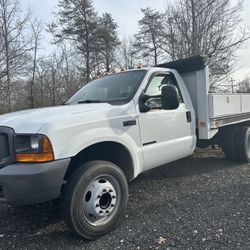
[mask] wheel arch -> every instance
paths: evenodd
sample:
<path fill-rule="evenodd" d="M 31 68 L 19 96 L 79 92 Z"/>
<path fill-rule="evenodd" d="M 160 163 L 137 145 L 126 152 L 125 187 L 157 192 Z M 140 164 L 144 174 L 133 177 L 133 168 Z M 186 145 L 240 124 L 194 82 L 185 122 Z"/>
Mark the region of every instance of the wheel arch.
<path fill-rule="evenodd" d="M 71 161 L 65 175 L 64 179 L 67 180 L 72 173 L 82 165 L 88 162 L 97 160 L 108 161 L 120 167 L 124 173 L 128 181 L 133 180 L 135 175 L 135 166 L 134 160 L 132 154 L 128 148 L 120 142 L 110 141 L 106 141 L 102 142 L 98 142 L 88 146 L 79 152 L 78 154 L 71 158 Z"/>

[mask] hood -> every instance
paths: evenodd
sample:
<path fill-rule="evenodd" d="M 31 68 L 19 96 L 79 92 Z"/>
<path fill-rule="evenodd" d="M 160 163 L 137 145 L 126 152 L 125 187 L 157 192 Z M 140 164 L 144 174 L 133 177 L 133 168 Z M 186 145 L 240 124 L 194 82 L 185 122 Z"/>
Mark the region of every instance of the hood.
<path fill-rule="evenodd" d="M 0 126 L 5 126 L 10 127 L 14 129 L 16 133 L 38 133 L 41 128 L 46 125 L 50 124 L 54 124 L 60 122 L 74 120 L 74 117 L 86 117 L 88 113 L 93 115 L 93 112 L 98 113 L 94 116 L 99 116 L 99 114 L 103 114 L 105 110 L 113 109 L 111 105 L 106 103 L 99 103 L 97 104 L 87 104 L 69 105 L 53 107 L 36 109 L 21 111 L 0 115 Z"/>

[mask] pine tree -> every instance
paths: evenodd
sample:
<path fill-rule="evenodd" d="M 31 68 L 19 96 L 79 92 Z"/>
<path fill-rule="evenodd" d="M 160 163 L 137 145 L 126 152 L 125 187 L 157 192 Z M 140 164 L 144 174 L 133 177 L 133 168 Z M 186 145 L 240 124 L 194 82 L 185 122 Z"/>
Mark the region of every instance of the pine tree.
<path fill-rule="evenodd" d="M 114 53 L 117 47 L 120 43 L 118 36 L 118 30 L 117 32 L 118 25 L 116 24 L 110 13 L 104 13 L 99 19 L 99 26 L 98 24 L 99 29 L 98 29 L 100 40 L 99 39 L 100 45 L 100 52 L 103 58 L 104 58 L 106 71 L 109 72 L 111 63 L 114 61 Z"/>
<path fill-rule="evenodd" d="M 142 11 L 144 16 L 139 22 L 139 30 L 137 34 L 135 36 L 135 41 L 134 46 L 137 53 L 140 57 L 145 58 L 153 58 L 154 60 L 154 64 L 157 65 L 158 63 L 159 57 L 161 54 L 161 50 L 159 45 L 161 44 L 161 35 L 163 31 L 163 27 L 162 22 L 163 18 L 162 14 L 158 11 L 154 10 L 150 8 L 142 9 Z"/>
<path fill-rule="evenodd" d="M 92 0 L 60 0 L 58 5 L 59 9 L 58 16 L 59 17 L 56 23 L 51 25 L 50 27 L 56 38 L 59 40 L 67 39 L 73 41 L 73 43 L 77 48 L 79 52 L 83 57 L 85 65 L 86 75 L 86 79 L 87 83 L 90 80 L 91 70 L 97 45 L 98 37 L 98 27 L 97 25 L 98 21 L 97 14 L 93 6 Z"/>

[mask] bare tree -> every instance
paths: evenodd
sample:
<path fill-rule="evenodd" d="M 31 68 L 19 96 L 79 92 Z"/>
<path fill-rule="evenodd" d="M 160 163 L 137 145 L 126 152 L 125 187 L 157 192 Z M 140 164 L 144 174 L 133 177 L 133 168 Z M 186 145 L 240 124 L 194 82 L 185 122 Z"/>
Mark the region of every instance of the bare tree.
<path fill-rule="evenodd" d="M 3 56 L 2 67 L 2 84 L 6 95 L 6 99 L 8 104 L 8 110 L 11 111 L 12 109 L 12 100 L 11 96 L 12 92 L 12 83 L 16 76 L 20 76 L 23 72 L 25 64 L 26 65 L 28 57 L 27 53 L 30 51 L 30 39 L 27 39 L 27 35 L 25 32 L 25 30 L 30 14 L 23 14 L 20 8 L 18 0 L 0 0 L 0 27 L 1 47 L 0 52 L 1 50 Z"/>
<path fill-rule="evenodd" d="M 63 43 L 49 56 L 47 58 L 43 57 L 39 58 L 37 65 L 37 67 L 33 89 L 34 100 L 35 100 L 34 104 L 36 107 L 45 106 L 53 106 L 61 104 L 67 99 L 75 93 L 82 85 L 81 71 L 78 68 L 75 63 L 75 59 L 76 55 L 71 52 L 71 48 L 67 45 Z"/>
<path fill-rule="evenodd" d="M 132 38 L 124 38 L 121 42 L 120 46 L 119 47 L 116 52 L 116 63 L 118 67 L 127 69 L 131 69 L 135 67 L 136 63 L 135 53 L 136 53 L 133 46 L 134 44 L 134 42 Z"/>
<path fill-rule="evenodd" d="M 231 70 L 236 58 L 236 52 L 249 37 L 249 33 L 247 32 L 246 28 L 241 25 L 241 19 L 240 17 L 243 6 L 243 0 L 237 2 L 239 3 L 232 5 L 230 0 L 178 0 L 177 3 L 169 3 L 165 15 L 165 29 L 163 37 L 164 42 L 159 46 L 174 60 L 197 55 L 208 55 L 210 58 L 211 72 L 213 76 L 217 78 L 229 73 Z"/>
<path fill-rule="evenodd" d="M 41 34 L 43 30 L 43 28 L 41 22 L 37 21 L 37 19 L 31 22 L 31 23 L 33 46 L 33 53 L 32 72 L 32 77 L 30 87 L 30 98 L 31 108 L 34 108 L 34 99 L 33 90 L 35 82 L 36 72 L 37 71 L 38 55 L 39 43 L 41 38 Z"/>
<path fill-rule="evenodd" d="M 250 77 L 248 77 L 243 80 L 239 82 L 238 87 L 238 92 L 243 93 L 250 93 Z"/>
<path fill-rule="evenodd" d="M 53 56 L 47 61 L 47 65 L 49 68 L 49 80 L 46 87 L 47 87 L 49 91 L 48 96 L 50 96 L 50 104 L 51 106 L 55 106 L 58 102 L 57 101 L 58 94 L 61 92 L 62 86 L 62 82 L 60 81 L 61 77 L 61 73 L 64 59 L 62 54 L 59 54 L 55 52 L 51 55 Z"/>
<path fill-rule="evenodd" d="M 64 77 L 66 84 L 66 88 L 67 98 L 71 97 L 70 96 L 70 73 L 69 58 L 70 54 L 69 56 L 69 50 L 66 43 L 64 41 L 61 43 L 60 44 L 63 56 L 65 63 L 65 70 Z"/>
<path fill-rule="evenodd" d="M 70 97 L 78 90 L 81 85 L 81 83 L 79 79 L 79 75 L 82 74 L 81 69 L 79 71 L 79 63 L 77 55 L 77 53 L 71 45 L 65 41 L 64 41 L 59 44 L 60 51 L 63 60 L 62 69 L 62 78 L 63 76 L 62 82 L 65 83 L 65 98 L 69 98 Z"/>

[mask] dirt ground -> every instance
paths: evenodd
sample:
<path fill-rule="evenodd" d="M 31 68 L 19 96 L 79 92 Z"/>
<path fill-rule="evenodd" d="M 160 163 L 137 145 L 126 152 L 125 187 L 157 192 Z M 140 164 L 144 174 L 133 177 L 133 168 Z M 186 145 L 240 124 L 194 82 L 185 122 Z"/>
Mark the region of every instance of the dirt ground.
<path fill-rule="evenodd" d="M 4 204 L 0 204 L 0 249 L 130 249 L 182 249 L 230 249 L 235 250 L 239 249 L 246 250 L 250 249 L 250 165 L 227 161 L 220 151 L 199 150 L 191 157 L 158 168 L 141 175 L 129 185 L 130 195 L 127 213 L 115 230 L 109 234 L 95 241 L 88 242 L 69 232 L 62 221 L 60 214 L 60 202 L 58 201 L 30 207 L 14 207 Z"/>

